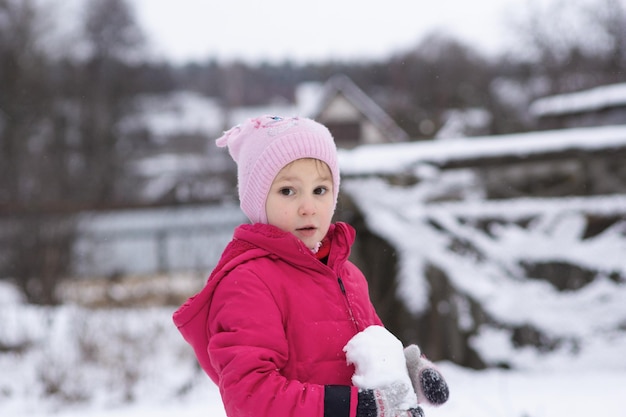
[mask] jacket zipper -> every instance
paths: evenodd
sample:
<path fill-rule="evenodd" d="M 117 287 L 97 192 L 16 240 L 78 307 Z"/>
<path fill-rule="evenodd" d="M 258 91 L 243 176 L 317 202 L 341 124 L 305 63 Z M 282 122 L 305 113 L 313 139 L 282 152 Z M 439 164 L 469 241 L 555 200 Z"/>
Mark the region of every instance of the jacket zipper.
<path fill-rule="evenodd" d="M 347 296 L 346 290 L 342 280 L 341 277 L 337 277 L 338 284 L 346 302 L 346 304 L 349 314 L 350 318 L 354 325 L 357 333 L 359 332 L 359 327 L 357 322 L 354 316 L 349 300 Z"/>

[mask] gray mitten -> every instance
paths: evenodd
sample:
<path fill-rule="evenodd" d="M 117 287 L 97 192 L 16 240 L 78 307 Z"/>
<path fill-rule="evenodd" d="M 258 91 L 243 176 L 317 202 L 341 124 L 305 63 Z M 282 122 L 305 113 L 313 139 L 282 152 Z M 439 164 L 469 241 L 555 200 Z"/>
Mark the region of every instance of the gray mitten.
<path fill-rule="evenodd" d="M 447 401 L 449 397 L 449 389 L 447 384 L 441 373 L 437 369 L 434 364 L 427 359 L 421 352 L 418 346 L 413 344 L 406 347 L 404 351 L 408 372 L 419 403 L 424 404 L 424 403 L 436 406 L 441 405 Z"/>
<path fill-rule="evenodd" d="M 387 387 L 379 389 L 374 389 L 360 390 L 358 394 L 358 399 L 356 417 L 424 417 L 423 411 L 419 406 L 415 406 L 408 409 L 404 408 L 402 404 L 407 393 L 411 388 L 401 383 L 395 383 Z"/>

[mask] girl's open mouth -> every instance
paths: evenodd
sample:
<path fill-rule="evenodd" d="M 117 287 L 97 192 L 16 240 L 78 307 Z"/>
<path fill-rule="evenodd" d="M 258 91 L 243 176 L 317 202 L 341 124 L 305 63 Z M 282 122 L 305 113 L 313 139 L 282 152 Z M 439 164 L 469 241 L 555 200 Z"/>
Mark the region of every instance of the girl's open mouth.
<path fill-rule="evenodd" d="M 300 234 L 307 236 L 312 236 L 317 230 L 317 228 L 313 226 L 307 226 L 305 227 L 304 227 L 296 229 Z"/>

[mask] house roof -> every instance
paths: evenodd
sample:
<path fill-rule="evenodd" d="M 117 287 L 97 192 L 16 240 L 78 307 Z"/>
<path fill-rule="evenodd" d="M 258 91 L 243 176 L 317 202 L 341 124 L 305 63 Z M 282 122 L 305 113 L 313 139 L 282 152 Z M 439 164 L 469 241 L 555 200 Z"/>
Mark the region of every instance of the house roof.
<path fill-rule="evenodd" d="M 313 111 L 311 117 L 318 118 L 322 112 L 338 94 L 341 94 L 385 136 L 390 142 L 400 142 L 409 140 L 408 134 L 396 124 L 394 120 L 366 94 L 347 76 L 343 74 L 338 74 L 331 77 L 324 85 L 322 94 L 317 106 Z"/>

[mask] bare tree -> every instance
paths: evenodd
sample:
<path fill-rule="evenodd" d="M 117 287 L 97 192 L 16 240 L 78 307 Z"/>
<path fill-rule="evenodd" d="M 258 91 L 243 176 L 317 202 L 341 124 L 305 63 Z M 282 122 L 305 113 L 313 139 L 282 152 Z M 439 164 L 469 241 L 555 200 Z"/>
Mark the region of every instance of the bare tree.
<path fill-rule="evenodd" d="M 484 107 L 487 103 L 490 75 L 488 62 L 474 49 L 451 37 L 441 33 L 433 33 L 422 41 L 415 49 L 392 59 L 389 66 L 391 92 L 402 100 L 395 102 L 396 107 L 391 111 L 411 134 L 412 137 L 430 137 L 441 126 L 443 113 L 452 108 Z"/>
<path fill-rule="evenodd" d="M 110 202 L 120 198 L 115 192 L 124 169 L 124 140 L 120 126 L 121 120 L 133 110 L 133 99 L 136 93 L 135 80 L 136 72 L 130 63 L 142 42 L 142 37 L 130 9 L 124 0 L 96 0 L 88 4 L 85 11 L 85 23 L 83 31 L 88 52 L 87 56 L 77 69 L 75 88 L 71 93 L 73 101 L 77 103 L 79 134 L 79 162 L 80 182 L 76 188 L 81 199 L 97 204 Z"/>
<path fill-rule="evenodd" d="M 115 201 L 115 191 L 124 166 L 124 138 L 119 123 L 131 110 L 134 93 L 132 55 L 141 42 L 141 35 L 124 0 L 99 0 L 87 3 L 85 25 L 78 39 L 84 39 L 83 54 L 69 54 L 67 59 L 48 56 L 41 46 L 45 15 L 37 2 L 29 0 L 0 0 L 0 127 L 0 277 L 13 278 L 22 289 L 29 301 L 48 304 L 57 302 L 56 286 L 70 274 L 73 237 L 75 233 L 74 214 L 82 208 Z"/>
<path fill-rule="evenodd" d="M 586 12 L 590 15 L 595 27 L 599 28 L 601 31 L 594 43 L 595 48 L 599 53 L 597 59 L 593 61 L 601 64 L 603 76 L 600 83 L 607 83 L 622 82 L 626 77 L 623 72 L 626 62 L 626 6 L 622 0 L 603 0 L 599 7 L 594 7 L 588 6 Z"/>
<path fill-rule="evenodd" d="M 622 0 L 601 0 L 592 4 L 587 1 L 563 0 L 546 5 L 538 1 L 530 2 L 525 14 L 516 15 L 512 25 L 518 37 L 518 43 L 509 58 L 515 61 L 532 63 L 530 76 L 548 81 L 547 90 L 542 94 L 568 92 L 623 80 L 622 70 L 626 60 L 626 11 Z"/>
<path fill-rule="evenodd" d="M 0 106 L 0 209 L 2 226 L 0 230 L 0 276 L 13 278 L 30 301 L 45 303 L 55 303 L 55 279 L 67 272 L 69 251 L 67 245 L 72 233 L 68 222 L 60 219 L 50 222 L 41 215 L 42 208 L 56 192 L 54 170 L 57 165 L 56 155 L 47 153 L 53 144 L 51 137 L 52 127 L 50 110 L 54 99 L 50 83 L 50 66 L 40 44 L 46 21 L 34 1 L 2 0 L 0 4 Z"/>
<path fill-rule="evenodd" d="M 31 200 L 35 189 L 31 174 L 34 168 L 29 161 L 29 145 L 37 146 L 28 139 L 36 136 L 41 127 L 37 121 L 41 119 L 45 112 L 48 91 L 45 81 L 45 62 L 43 54 L 38 45 L 41 27 L 41 19 L 32 1 L 0 0 L 0 92 L 0 167 L 0 202 L 18 204 Z"/>

